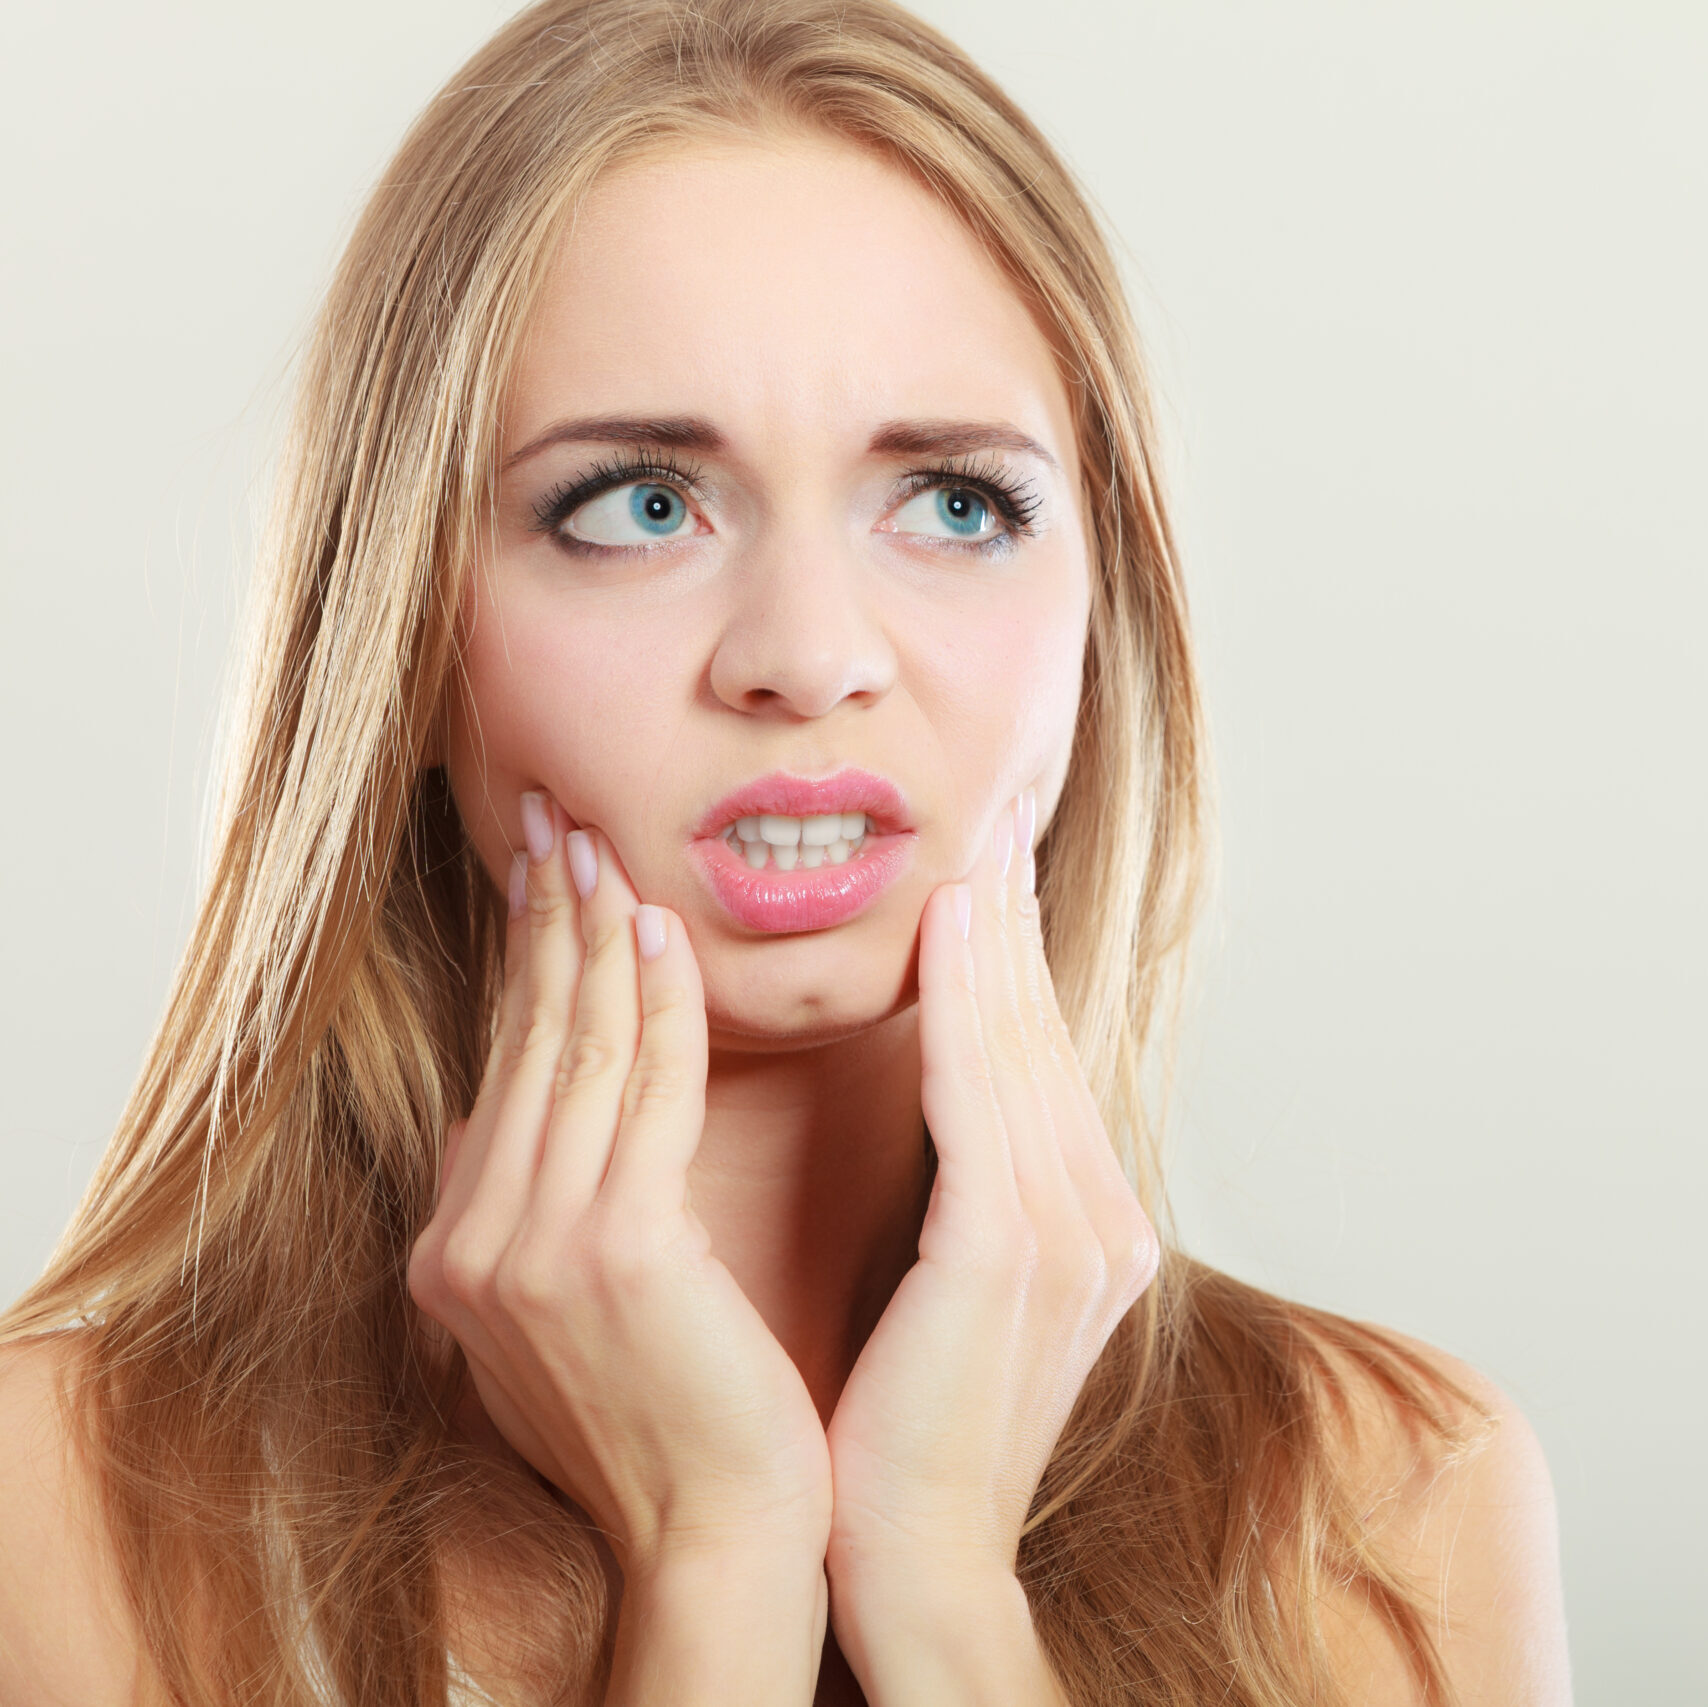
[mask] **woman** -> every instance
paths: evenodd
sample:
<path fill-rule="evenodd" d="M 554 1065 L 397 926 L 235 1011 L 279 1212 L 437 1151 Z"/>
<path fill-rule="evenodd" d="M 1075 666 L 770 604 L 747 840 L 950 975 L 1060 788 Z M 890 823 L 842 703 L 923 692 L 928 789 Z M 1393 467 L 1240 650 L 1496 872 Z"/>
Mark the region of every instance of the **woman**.
<path fill-rule="evenodd" d="M 1189 922 L 1199 857 L 1199 723 L 1185 623 L 1133 338 L 1108 255 L 1070 178 L 1032 127 L 948 42 L 879 0 L 549 0 L 508 24 L 427 109 L 362 218 L 312 341 L 279 500 L 215 872 L 164 1024 L 101 1171 L 47 1272 L 4 1321 L 0 1699 L 245 1702 L 1561 1702 L 1565 1689 L 1547 1476 L 1522 1418 L 1441 1353 L 1246 1289 L 1166 1247 L 1139 1068 Z"/>

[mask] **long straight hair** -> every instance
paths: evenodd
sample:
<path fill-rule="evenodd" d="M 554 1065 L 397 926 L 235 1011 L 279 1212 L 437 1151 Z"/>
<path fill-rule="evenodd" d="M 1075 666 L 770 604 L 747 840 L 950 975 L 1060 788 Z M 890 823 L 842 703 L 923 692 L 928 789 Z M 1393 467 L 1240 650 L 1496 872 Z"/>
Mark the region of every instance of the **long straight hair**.
<path fill-rule="evenodd" d="M 185 1707 L 436 1706 L 464 1668 L 516 1701 L 597 1701 L 608 1670 L 613 1608 L 588 1518 L 513 1462 L 460 1442 L 446 1424 L 465 1373 L 456 1347 L 423 1337 L 406 1291 L 407 1254 L 431 1210 L 444 1132 L 478 1087 L 501 977 L 499 906 L 432 757 L 457 662 L 456 612 L 493 490 L 499 404 L 548 261 L 586 190 L 614 164 L 703 140 L 811 130 L 871 151 L 937 195 L 1009 277 L 1052 344 L 1074 408 L 1094 562 L 1083 698 L 1064 793 L 1037 856 L 1044 936 L 1065 1016 L 1113 1141 L 1153 1216 L 1165 1208 L 1141 1086 L 1184 946 L 1203 867 L 1203 739 L 1185 609 L 1136 339 L 1111 255 L 1073 178 L 1035 127 L 952 43 L 887 0 L 547 0 L 511 20 L 443 89 L 412 128 L 358 222 L 309 343 L 263 556 L 211 877 L 160 1028 L 99 1170 L 43 1276 L 0 1322 L 0 1340 L 76 1326 L 80 1353 L 65 1397 L 152 1664 Z M 1384 1619 L 1431 1700 L 1448 1699 L 1423 1600 L 1365 1535 L 1344 1471 L 1355 1379 L 1430 1444 L 1458 1443 L 1466 1398 L 1379 1332 L 1280 1301 L 1194 1263 L 1170 1244 L 1157 1281 L 1123 1321 L 1091 1375 L 1037 1492 L 1019 1558 L 1040 1635 L 1074 1702 L 1279 1704 L 1339 1700 L 1312 1612 L 1329 1590 L 1353 1590 Z M 486 1585 L 476 1610 L 454 1585 Z"/>

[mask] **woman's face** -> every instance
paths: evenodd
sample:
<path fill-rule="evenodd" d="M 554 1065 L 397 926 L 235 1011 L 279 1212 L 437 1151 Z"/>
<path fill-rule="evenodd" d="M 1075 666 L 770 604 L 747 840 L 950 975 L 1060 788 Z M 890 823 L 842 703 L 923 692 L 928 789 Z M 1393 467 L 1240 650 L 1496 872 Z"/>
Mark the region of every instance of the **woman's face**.
<path fill-rule="evenodd" d="M 1046 342 L 1013 289 L 950 212 L 896 171 L 843 144 L 792 140 L 698 150 L 631 166 L 602 180 L 555 260 L 505 407 L 499 508 L 462 612 L 467 687 L 454 709 L 447 760 L 460 811 L 497 882 L 521 841 L 519 794 L 540 788 L 610 839 L 639 895 L 683 917 L 703 973 L 714 1046 L 742 1049 L 800 1045 L 854 1032 L 912 1002 L 918 919 L 933 887 L 965 875 L 1002 806 L 1034 785 L 1041 831 L 1060 796 L 1078 705 L 1091 588 L 1070 406 Z M 776 792 L 722 808 L 735 789 L 781 774 Z M 787 835 L 801 821 L 805 845 L 776 849 L 755 831 Z M 831 793 L 789 792 L 787 778 L 831 781 Z"/>

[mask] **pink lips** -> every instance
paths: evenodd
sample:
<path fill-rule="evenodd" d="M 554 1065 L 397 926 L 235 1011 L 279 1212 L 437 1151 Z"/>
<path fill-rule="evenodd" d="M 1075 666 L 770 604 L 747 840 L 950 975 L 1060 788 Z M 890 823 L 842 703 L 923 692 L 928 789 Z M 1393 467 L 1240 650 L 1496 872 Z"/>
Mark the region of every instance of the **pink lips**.
<path fill-rule="evenodd" d="M 904 796 L 888 779 L 850 767 L 818 781 L 777 772 L 754 780 L 716 802 L 699 820 L 691 850 L 714 896 L 735 920 L 752 929 L 774 934 L 829 928 L 857 915 L 906 869 L 915 838 Z M 756 871 L 725 842 L 722 833 L 739 818 L 769 814 L 802 817 L 859 811 L 869 815 L 874 825 L 858 853 L 844 864 L 784 872 L 771 865 Z"/>

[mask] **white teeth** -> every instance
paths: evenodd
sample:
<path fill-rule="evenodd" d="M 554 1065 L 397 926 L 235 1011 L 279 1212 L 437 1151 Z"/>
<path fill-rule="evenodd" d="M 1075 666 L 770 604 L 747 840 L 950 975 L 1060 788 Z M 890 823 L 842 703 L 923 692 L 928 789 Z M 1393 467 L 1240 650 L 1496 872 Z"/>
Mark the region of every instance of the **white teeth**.
<path fill-rule="evenodd" d="M 779 870 L 818 869 L 824 864 L 842 865 L 860 851 L 864 838 L 874 830 L 867 815 L 856 812 L 795 818 L 770 814 L 742 817 L 728 827 L 723 836 L 733 850 L 743 856 L 749 867 L 758 870 L 774 863 Z"/>
<path fill-rule="evenodd" d="M 865 813 L 841 813 L 795 818 L 771 814 L 740 818 L 725 829 L 725 836 L 732 835 L 743 843 L 763 842 L 769 845 L 826 846 L 838 839 L 853 842 L 874 831 L 874 827 Z"/>

